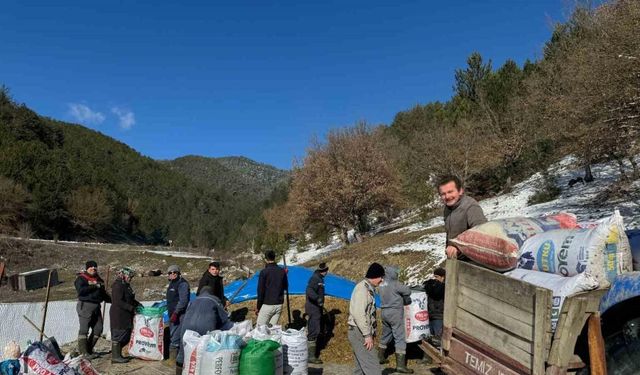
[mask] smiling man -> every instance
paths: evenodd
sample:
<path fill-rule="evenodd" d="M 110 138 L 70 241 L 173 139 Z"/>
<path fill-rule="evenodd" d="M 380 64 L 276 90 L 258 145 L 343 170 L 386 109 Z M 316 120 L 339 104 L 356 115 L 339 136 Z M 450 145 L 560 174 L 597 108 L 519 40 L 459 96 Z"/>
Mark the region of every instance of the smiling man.
<path fill-rule="evenodd" d="M 441 199 L 444 204 L 444 219 L 446 235 L 446 253 L 448 258 L 457 258 L 460 254 L 459 250 L 449 242 L 460 234 L 468 229 L 487 222 L 482 209 L 476 200 L 464 194 L 464 189 L 459 178 L 455 176 L 448 176 L 441 179 L 438 184 L 438 191 Z"/>

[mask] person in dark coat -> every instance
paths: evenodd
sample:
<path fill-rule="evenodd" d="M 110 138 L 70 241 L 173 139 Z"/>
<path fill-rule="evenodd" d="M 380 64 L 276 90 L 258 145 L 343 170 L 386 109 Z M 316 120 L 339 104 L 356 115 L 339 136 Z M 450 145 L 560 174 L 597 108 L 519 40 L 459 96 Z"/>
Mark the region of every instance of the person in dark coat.
<path fill-rule="evenodd" d="M 308 332 L 307 336 L 308 342 L 308 362 L 315 364 L 323 364 L 316 354 L 317 346 L 317 338 L 320 332 L 321 326 L 321 320 L 324 307 L 325 288 L 324 287 L 324 279 L 328 272 L 328 268 L 324 262 L 318 265 L 318 267 L 310 278 L 306 290 L 305 312 L 308 317 Z"/>
<path fill-rule="evenodd" d="M 204 286 L 208 286 L 212 289 L 212 294 L 222 301 L 224 307 L 228 307 L 229 303 L 224 294 L 224 289 L 223 278 L 220 274 L 221 270 L 219 262 L 215 261 L 210 263 L 207 271 L 205 271 L 199 283 L 196 295 L 200 295 L 201 291 Z"/>
<path fill-rule="evenodd" d="M 227 330 L 234 326 L 229 319 L 221 300 L 212 294 L 212 289 L 208 286 L 203 286 L 200 291 L 200 295 L 193 301 L 189 305 L 182 319 L 180 326 L 180 337 L 184 336 L 186 330 L 191 330 L 203 335 L 210 331 L 219 330 Z M 184 361 L 184 353 L 183 342 L 181 339 L 176 361 L 176 374 L 181 374 Z"/>
<path fill-rule="evenodd" d="M 284 302 L 284 296 L 285 292 L 288 288 L 288 280 L 286 271 L 275 263 L 276 255 L 274 251 L 270 250 L 265 253 L 266 264 L 265 268 L 259 273 L 256 310 L 257 320 L 256 325 L 267 325 L 272 326 L 277 325 L 282 311 L 282 306 Z"/>
<path fill-rule="evenodd" d="M 130 284 L 130 282 L 134 275 L 134 270 L 126 267 L 119 269 L 116 273 L 116 279 L 112 285 L 112 305 L 109 312 L 110 318 L 112 349 L 112 363 L 125 363 L 130 360 L 122 357 L 122 347 L 129 342 L 133 328 L 133 321 L 136 308 L 142 304 L 136 300 L 134 292 Z"/>
<path fill-rule="evenodd" d="M 98 275 L 98 266 L 95 261 L 91 260 L 86 262 L 85 267 L 85 271 L 79 273 L 74 283 L 78 298 L 78 302 L 76 308 L 79 319 L 78 346 L 78 352 L 90 360 L 97 356 L 93 353 L 93 349 L 103 331 L 103 319 L 101 311 L 101 302 L 111 303 L 111 299 L 106 291 L 103 279 Z M 91 329 L 91 334 L 88 333 Z"/>
<path fill-rule="evenodd" d="M 434 338 L 432 340 L 438 347 L 442 336 L 443 328 L 444 307 L 445 289 L 445 284 L 446 272 L 444 268 L 439 267 L 434 270 L 434 278 L 427 280 L 423 285 L 428 297 L 428 304 L 430 331 Z"/>
<path fill-rule="evenodd" d="M 185 279 L 181 277 L 180 268 L 176 265 L 171 265 L 168 269 L 169 284 L 166 295 L 168 316 L 170 317 L 170 325 L 169 329 L 170 337 L 170 359 L 175 359 L 181 342 L 180 329 L 180 323 L 182 317 L 186 311 L 189 302 L 190 294 L 190 288 L 189 284 Z"/>

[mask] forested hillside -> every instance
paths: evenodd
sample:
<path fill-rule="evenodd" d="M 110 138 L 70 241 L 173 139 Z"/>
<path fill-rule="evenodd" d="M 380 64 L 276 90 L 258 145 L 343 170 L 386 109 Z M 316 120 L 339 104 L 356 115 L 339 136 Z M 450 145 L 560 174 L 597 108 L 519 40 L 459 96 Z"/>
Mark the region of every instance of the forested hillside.
<path fill-rule="evenodd" d="M 640 23 L 640 3 L 636 0 L 608 1 L 595 8 L 578 6 L 567 22 L 556 25 L 538 60 L 519 64 L 510 59 L 495 68 L 490 59 L 476 52 L 469 56 L 466 65 L 456 71 L 452 79 L 453 95 L 448 101 L 426 103 L 398 113 L 391 124 L 374 126 L 361 123 L 349 128 L 332 130 L 324 141 L 312 144 L 302 164 L 294 168 L 289 201 L 266 212 L 270 236 L 286 248 L 288 239 L 298 238 L 320 226 L 341 232 L 344 240 L 349 229 L 365 234 L 374 218 L 388 220 L 405 207 L 426 207 L 436 199 L 435 181 L 444 175 L 456 175 L 463 180 L 469 193 L 477 197 L 486 197 L 510 191 L 515 183 L 537 172 L 544 175 L 529 203 L 538 203 L 554 199 L 559 191 L 556 180 L 547 171 L 548 165 L 570 154 L 577 157 L 587 184 L 594 179 L 590 165 L 604 161 L 615 161 L 619 168 L 620 179 L 611 183 L 609 198 L 628 193 L 640 172 L 634 156 L 640 154 L 640 39 L 637 34 Z"/>
<path fill-rule="evenodd" d="M 177 244 L 204 247 L 220 246 L 229 247 L 238 240 L 239 232 L 248 217 L 259 214 L 260 210 L 253 202 L 244 202 L 242 197 L 228 192 L 224 188 L 194 181 L 162 164 L 140 154 L 126 145 L 90 129 L 41 117 L 24 105 L 14 103 L 8 93 L 8 89 L 4 88 L 0 93 L 0 232 L 47 238 L 74 239 L 89 239 L 154 243 L 165 243 L 170 240 Z"/>
<path fill-rule="evenodd" d="M 267 199 L 276 186 L 280 183 L 284 183 L 289 176 L 288 172 L 276 168 L 272 166 L 256 162 L 245 157 L 233 157 L 211 158 L 191 155 L 164 162 L 170 168 L 183 174 L 188 177 L 217 189 L 223 189 L 234 195 L 241 196 L 246 200 L 250 200 L 256 203 Z"/>

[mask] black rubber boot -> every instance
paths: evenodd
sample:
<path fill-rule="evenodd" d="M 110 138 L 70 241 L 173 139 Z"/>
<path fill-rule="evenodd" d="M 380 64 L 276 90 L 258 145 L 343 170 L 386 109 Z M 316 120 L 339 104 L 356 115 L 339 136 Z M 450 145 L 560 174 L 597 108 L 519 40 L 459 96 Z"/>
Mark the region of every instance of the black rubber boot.
<path fill-rule="evenodd" d="M 176 375 L 182 375 L 183 371 L 183 367 L 182 364 L 180 364 L 176 363 Z"/>
<path fill-rule="evenodd" d="M 112 357 L 111 362 L 114 363 L 128 363 L 129 359 L 122 357 L 122 345 L 118 342 L 112 342 Z"/>
<path fill-rule="evenodd" d="M 404 354 L 396 353 L 396 367 L 395 372 L 405 374 L 411 374 L 415 372 L 411 369 L 408 369 L 407 366 L 406 354 Z"/>
<path fill-rule="evenodd" d="M 315 364 L 321 364 L 323 363 L 316 355 L 317 346 L 316 341 L 308 341 L 308 363 Z"/>
<path fill-rule="evenodd" d="M 385 356 L 386 348 L 383 348 L 379 347 L 378 350 L 378 355 L 379 363 L 381 364 L 385 364 L 389 363 L 389 360 L 385 358 L 387 357 Z"/>
<path fill-rule="evenodd" d="M 97 357 L 95 355 L 90 353 L 89 350 L 88 339 L 85 337 L 79 337 L 78 340 L 78 350 L 79 354 L 83 356 L 85 358 L 91 360 L 91 359 L 95 359 Z"/>

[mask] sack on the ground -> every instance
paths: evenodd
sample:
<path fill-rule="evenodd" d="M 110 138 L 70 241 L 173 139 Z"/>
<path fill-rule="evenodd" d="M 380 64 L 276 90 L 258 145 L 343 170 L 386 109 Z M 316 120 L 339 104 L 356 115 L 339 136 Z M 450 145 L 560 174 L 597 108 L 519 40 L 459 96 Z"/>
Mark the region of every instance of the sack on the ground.
<path fill-rule="evenodd" d="M 471 259 L 489 268 L 499 271 L 506 271 L 515 268 L 518 262 L 520 248 L 526 240 L 539 234 L 550 230 L 576 228 L 577 222 L 575 215 L 567 213 L 559 213 L 559 214 L 536 218 L 519 217 L 502 219 L 490 221 L 467 230 L 451 241 L 462 253 Z"/>
<path fill-rule="evenodd" d="M 1 362 L 0 363 L 0 375 L 16 375 L 20 374 L 20 361 L 17 359 L 7 359 Z"/>
<path fill-rule="evenodd" d="M 52 353 L 40 342 L 35 342 L 26 349 L 21 358 L 22 362 L 25 363 L 27 368 L 37 374 L 50 375 L 79 375 L 76 371 L 60 360 Z"/>
<path fill-rule="evenodd" d="M 553 295 L 551 311 L 551 322 L 552 330 L 555 331 L 565 298 L 571 295 L 581 292 L 596 289 L 598 286 L 598 281 L 589 275 L 584 273 L 569 277 L 541 272 L 522 269 L 516 269 L 505 274 L 507 276 L 525 281 L 531 284 L 551 290 Z"/>
<path fill-rule="evenodd" d="M 276 356 L 280 351 L 281 345 L 275 341 L 271 340 L 260 340 L 252 339 L 242 351 L 240 359 L 239 372 L 243 375 L 272 375 L 277 373 L 276 364 Z"/>
<path fill-rule="evenodd" d="M 238 374 L 241 349 L 244 344 L 240 336 L 224 331 L 214 331 L 202 336 L 200 336 L 196 331 L 186 330 L 183 339 L 184 360 L 183 371 L 183 375 L 197 375 Z"/>
<path fill-rule="evenodd" d="M 280 325 L 276 325 L 269 327 L 266 325 L 259 325 L 251 332 L 251 336 L 254 340 L 261 341 L 271 340 L 281 344 L 282 336 L 282 329 Z M 284 361 L 282 348 L 281 346 L 274 352 L 275 366 L 275 370 L 274 375 L 283 375 L 284 371 Z"/>
<path fill-rule="evenodd" d="M 427 294 L 424 292 L 416 291 L 412 291 L 411 296 L 411 304 L 404 306 L 405 330 L 405 341 L 408 343 L 416 342 L 430 336 L 429 319 L 427 300 Z"/>
<path fill-rule="evenodd" d="M 162 360 L 164 351 L 164 328 L 163 315 L 166 309 L 165 307 L 138 307 L 134 319 L 134 326 L 128 349 L 130 355 L 139 358 L 147 360 Z"/>
<path fill-rule="evenodd" d="M 550 231 L 531 238 L 523 244 L 518 267 L 526 269 L 558 274 L 565 277 L 585 273 L 597 280 L 599 287 L 608 287 L 616 275 L 630 270 L 630 264 L 626 259 L 631 257 L 627 239 L 623 229 L 620 215 L 616 212 L 613 216 L 599 221 L 597 225 L 590 228 L 584 228 Z"/>
<path fill-rule="evenodd" d="M 246 343 L 251 337 L 251 333 L 253 329 L 252 320 L 244 320 L 246 321 L 234 323 L 233 327 L 228 330 L 227 332 L 235 334 L 243 338 Z"/>
<path fill-rule="evenodd" d="M 284 375 L 298 375 L 307 374 L 308 370 L 308 354 L 306 330 L 303 328 L 299 330 L 289 329 L 282 332 L 281 340 L 283 352 L 284 365 L 283 370 Z"/>
<path fill-rule="evenodd" d="M 76 371 L 79 375 L 101 375 L 93 366 L 90 361 L 86 359 L 82 356 L 79 356 L 72 358 L 69 353 L 64 359 L 63 362 Z"/>

